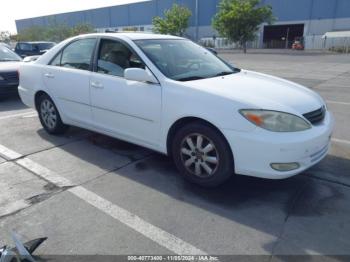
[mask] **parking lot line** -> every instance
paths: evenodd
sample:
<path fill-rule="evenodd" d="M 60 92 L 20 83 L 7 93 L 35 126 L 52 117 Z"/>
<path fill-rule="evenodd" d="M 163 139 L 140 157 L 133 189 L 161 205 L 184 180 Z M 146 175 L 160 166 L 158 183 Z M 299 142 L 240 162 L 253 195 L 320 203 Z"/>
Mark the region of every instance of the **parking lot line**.
<path fill-rule="evenodd" d="M 203 251 L 180 239 L 169 233 L 145 221 L 139 217 L 120 207 L 94 193 L 80 186 L 70 189 L 69 191 L 86 202 L 90 204 L 100 210 L 119 221 L 148 238 L 178 255 L 204 255 L 207 254 Z"/>
<path fill-rule="evenodd" d="M 46 168 L 29 159 L 30 158 L 23 158 L 16 161 L 17 164 L 22 167 L 39 176 L 45 180 L 50 182 L 50 183 L 54 184 L 59 187 L 65 187 L 74 186 L 74 184 L 69 180 Z"/>
<path fill-rule="evenodd" d="M 8 148 L 1 145 L 0 146 L 0 156 L 6 159 L 7 160 L 12 160 L 17 159 L 22 157 L 22 155 L 10 149 L 8 149 Z"/>
<path fill-rule="evenodd" d="M 332 141 L 337 143 L 341 143 L 345 144 L 350 145 L 350 141 L 341 139 L 333 138 Z"/>
<path fill-rule="evenodd" d="M 32 112 L 34 113 L 22 116 L 22 118 L 29 118 L 38 117 L 38 116 L 37 112 Z"/>
<path fill-rule="evenodd" d="M 12 114 L 4 116 L 0 116 L 0 120 L 11 119 L 9 118 L 24 117 L 30 117 L 35 116 L 37 115 L 36 111 L 32 110 L 31 111 L 22 113 L 14 114 Z"/>
<path fill-rule="evenodd" d="M 346 105 L 350 105 L 350 103 L 349 102 L 345 102 L 330 100 L 326 100 L 327 103 L 334 104 Z"/>
<path fill-rule="evenodd" d="M 153 225 L 134 214 L 118 206 L 81 186 L 77 186 L 67 190 L 82 200 L 86 202 L 125 225 L 165 248 L 178 255 L 206 255 L 206 253 L 181 239 Z M 15 161 L 15 163 L 47 181 L 51 182 L 57 186 L 73 186 L 73 183 L 69 180 L 39 164 L 27 158 L 22 158 L 22 155 L 9 149 L 4 146 L 0 145 L 0 155 L 3 155 L 7 159 L 19 159 Z M 5 210 L 7 214 L 8 211 L 15 212 L 27 207 L 26 202 L 20 201 L 18 203 L 12 204 Z"/>

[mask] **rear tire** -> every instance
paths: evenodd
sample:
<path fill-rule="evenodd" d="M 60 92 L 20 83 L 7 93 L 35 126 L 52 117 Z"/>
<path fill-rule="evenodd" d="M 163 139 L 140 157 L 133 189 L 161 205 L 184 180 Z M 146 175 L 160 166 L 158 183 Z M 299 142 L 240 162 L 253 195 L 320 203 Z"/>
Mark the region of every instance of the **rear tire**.
<path fill-rule="evenodd" d="M 52 100 L 48 95 L 44 94 L 39 97 L 37 108 L 39 116 L 40 121 L 45 130 L 50 134 L 57 135 L 62 134 L 67 131 L 68 127 L 68 126 L 63 123 L 57 108 Z"/>
<path fill-rule="evenodd" d="M 214 187 L 221 184 L 231 177 L 234 173 L 234 165 L 232 152 L 226 140 L 221 133 L 211 126 L 207 124 L 198 121 L 184 126 L 178 130 L 172 142 L 172 154 L 175 164 L 182 175 L 191 182 L 206 187 Z"/>

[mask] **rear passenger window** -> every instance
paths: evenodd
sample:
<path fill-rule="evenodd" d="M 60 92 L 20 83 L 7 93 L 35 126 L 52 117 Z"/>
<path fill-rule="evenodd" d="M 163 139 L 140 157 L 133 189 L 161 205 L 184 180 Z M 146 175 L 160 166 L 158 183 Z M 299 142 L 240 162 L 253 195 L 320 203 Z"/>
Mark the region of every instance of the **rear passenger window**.
<path fill-rule="evenodd" d="M 78 40 L 74 42 L 69 45 L 63 50 L 61 59 L 60 64 L 56 59 L 61 56 L 58 55 L 51 64 L 54 65 L 53 63 L 59 64 L 63 67 L 73 68 L 83 70 L 89 70 L 93 52 L 95 47 L 96 39 L 81 39 L 83 40 Z"/>

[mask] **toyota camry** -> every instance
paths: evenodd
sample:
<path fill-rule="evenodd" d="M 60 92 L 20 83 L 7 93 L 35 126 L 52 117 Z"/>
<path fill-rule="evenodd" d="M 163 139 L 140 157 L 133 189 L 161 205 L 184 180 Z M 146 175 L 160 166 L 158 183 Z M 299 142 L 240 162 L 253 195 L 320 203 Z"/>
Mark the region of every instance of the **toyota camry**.
<path fill-rule="evenodd" d="M 21 66 L 19 91 L 22 101 L 27 105 L 36 109 L 44 129 L 51 134 L 62 134 L 70 126 L 77 126 L 130 142 L 171 156 L 182 175 L 190 181 L 205 186 L 216 186 L 236 174 L 272 179 L 282 179 L 298 174 L 321 161 L 328 152 L 333 126 L 333 118 L 322 98 L 310 89 L 295 83 L 269 75 L 236 68 L 190 40 L 173 36 L 137 33 L 119 33 L 115 34 L 92 34 L 75 37 L 62 42 L 51 49 L 36 61 Z"/>

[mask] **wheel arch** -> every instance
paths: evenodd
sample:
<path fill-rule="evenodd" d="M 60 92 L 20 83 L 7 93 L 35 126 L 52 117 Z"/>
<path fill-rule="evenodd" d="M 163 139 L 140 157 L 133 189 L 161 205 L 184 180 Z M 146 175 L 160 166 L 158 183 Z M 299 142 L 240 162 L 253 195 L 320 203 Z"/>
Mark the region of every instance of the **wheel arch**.
<path fill-rule="evenodd" d="M 39 90 L 35 93 L 34 98 L 34 102 L 35 108 L 38 112 L 39 100 L 39 99 L 42 95 L 46 95 L 50 97 L 51 98 L 49 94 L 46 92 L 42 90 Z"/>
<path fill-rule="evenodd" d="M 63 134 L 69 127 L 68 125 L 64 123 L 61 115 L 57 106 L 55 102 L 49 94 L 43 90 L 38 90 L 34 95 L 34 104 L 39 116 L 40 121 L 46 131 L 50 134 L 56 135 Z M 40 105 L 41 98 L 44 96 L 50 99 L 56 111 L 56 124 L 52 127 L 48 127 L 44 121 L 42 117 Z"/>
<path fill-rule="evenodd" d="M 191 116 L 187 117 L 183 117 L 174 122 L 169 129 L 167 136 L 166 143 L 167 155 L 170 156 L 172 155 L 171 144 L 172 141 L 177 131 L 184 126 L 191 123 L 198 122 L 206 125 L 211 127 L 217 131 L 220 136 L 225 140 L 229 148 L 232 157 L 234 157 L 231 147 L 223 133 L 221 132 L 219 128 L 212 123 L 199 117 L 196 117 Z"/>

